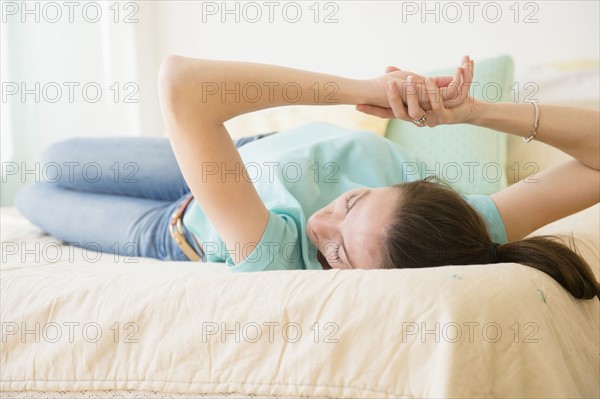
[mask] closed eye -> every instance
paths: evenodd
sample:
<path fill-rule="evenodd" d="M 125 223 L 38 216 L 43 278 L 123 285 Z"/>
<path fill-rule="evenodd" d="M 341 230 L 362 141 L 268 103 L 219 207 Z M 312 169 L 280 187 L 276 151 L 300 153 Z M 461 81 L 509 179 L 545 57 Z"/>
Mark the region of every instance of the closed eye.
<path fill-rule="evenodd" d="M 362 199 L 373 190 L 366 190 L 359 196 L 358 196 L 358 192 L 354 192 L 349 195 L 346 199 L 346 215 L 348 215 L 354 206 Z M 343 248 L 346 260 L 345 264 L 350 268 L 354 268 L 350 262 L 349 257 L 346 246 L 345 247 L 343 236 L 344 235 L 340 234 L 341 240 L 341 245 L 336 248 L 335 255 L 337 260 L 341 262 L 339 255 L 339 250 L 341 246 Z M 352 205 L 349 204 L 351 199 L 356 196 L 358 197 L 355 201 L 353 201 Z"/>
<path fill-rule="evenodd" d="M 359 194 L 355 192 L 347 196 L 345 200 L 346 214 L 348 213 L 349 209 L 349 204 L 352 198 L 356 197 Z"/>
<path fill-rule="evenodd" d="M 353 192 L 346 196 L 345 200 L 346 216 L 348 213 L 350 208 L 349 204 L 352 198 L 356 197 L 358 194 L 357 192 Z M 341 259 L 339 255 L 340 245 L 339 245 L 335 247 L 334 252 L 334 260 L 337 262 L 344 263 Z"/>

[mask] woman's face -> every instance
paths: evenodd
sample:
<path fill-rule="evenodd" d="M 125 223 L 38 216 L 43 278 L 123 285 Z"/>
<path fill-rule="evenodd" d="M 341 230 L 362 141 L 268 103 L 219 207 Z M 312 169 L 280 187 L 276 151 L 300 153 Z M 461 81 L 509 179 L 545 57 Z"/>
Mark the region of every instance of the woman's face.
<path fill-rule="evenodd" d="M 385 236 L 385 230 L 392 219 L 392 215 L 399 197 L 399 190 L 391 187 L 382 188 L 360 188 L 346 192 L 333 201 L 310 216 L 307 222 L 306 232 L 309 238 L 319 250 L 318 259 L 325 268 L 344 269 L 360 268 L 367 269 L 379 268 L 379 257 Z"/>

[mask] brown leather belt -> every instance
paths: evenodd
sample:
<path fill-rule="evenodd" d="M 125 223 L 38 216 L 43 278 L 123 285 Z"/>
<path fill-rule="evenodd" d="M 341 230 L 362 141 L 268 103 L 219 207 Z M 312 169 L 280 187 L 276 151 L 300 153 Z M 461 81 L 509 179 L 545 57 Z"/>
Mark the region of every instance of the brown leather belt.
<path fill-rule="evenodd" d="M 188 242 L 183 230 L 182 216 L 186 208 L 194 197 L 191 194 L 172 215 L 169 225 L 169 230 L 172 237 L 190 261 L 200 261 L 202 258 Z M 196 240 L 196 244 L 203 250 L 202 244 Z"/>

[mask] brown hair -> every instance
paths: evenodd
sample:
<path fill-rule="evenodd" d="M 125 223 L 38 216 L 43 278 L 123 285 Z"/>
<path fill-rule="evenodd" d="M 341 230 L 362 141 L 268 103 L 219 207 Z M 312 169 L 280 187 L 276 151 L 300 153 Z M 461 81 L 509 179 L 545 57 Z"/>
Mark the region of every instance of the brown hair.
<path fill-rule="evenodd" d="M 381 258 L 382 268 L 415 268 L 451 265 L 483 264 L 501 262 L 515 262 L 535 268 L 551 276 L 575 297 L 583 299 L 600 298 L 600 286 L 586 261 L 578 254 L 561 242 L 560 238 L 552 235 L 536 236 L 502 244 L 496 248 L 496 258 L 492 250 L 494 244 L 483 218 L 464 198 L 436 176 L 432 175 L 424 179 L 392 186 L 400 190 L 400 198 L 394 211 L 393 220 L 387 228 Z"/>

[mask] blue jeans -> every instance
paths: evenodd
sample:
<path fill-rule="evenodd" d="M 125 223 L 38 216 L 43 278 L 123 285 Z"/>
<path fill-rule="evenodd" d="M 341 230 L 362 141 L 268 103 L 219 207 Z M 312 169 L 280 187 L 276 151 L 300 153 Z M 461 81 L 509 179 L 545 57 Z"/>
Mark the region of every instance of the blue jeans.
<path fill-rule="evenodd" d="M 171 215 L 190 194 L 190 190 L 182 175 L 167 138 L 149 137 L 109 137 L 105 138 L 74 138 L 52 144 L 43 151 L 40 160 L 43 180 L 19 189 L 15 197 L 15 207 L 31 222 L 49 234 L 67 244 L 93 250 L 126 256 L 148 257 L 163 260 L 187 261 L 188 259 L 169 234 L 168 223 Z M 268 133 L 234 140 L 235 146 L 239 147 L 273 133 Z M 184 229 L 188 241 L 198 253 L 202 253 L 189 231 Z"/>

